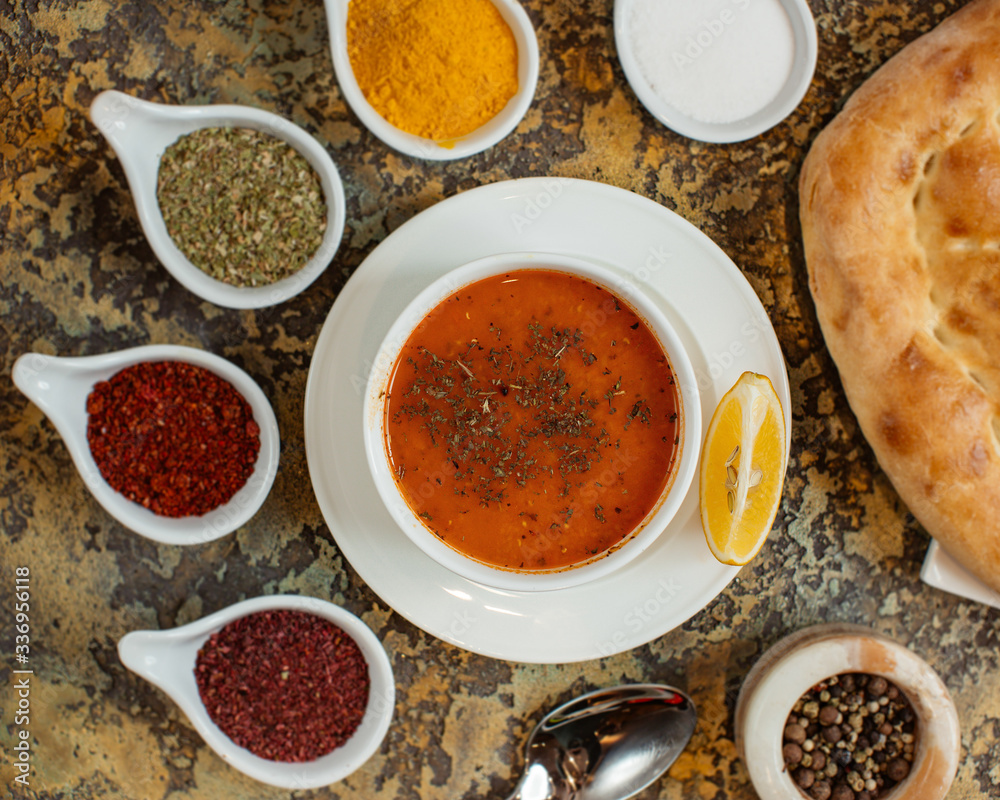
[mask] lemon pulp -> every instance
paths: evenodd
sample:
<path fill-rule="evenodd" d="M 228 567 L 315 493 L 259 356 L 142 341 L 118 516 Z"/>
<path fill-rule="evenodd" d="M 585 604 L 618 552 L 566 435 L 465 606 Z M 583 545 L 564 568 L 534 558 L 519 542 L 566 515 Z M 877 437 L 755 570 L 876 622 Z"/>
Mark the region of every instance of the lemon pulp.
<path fill-rule="evenodd" d="M 759 551 L 772 527 L 780 502 L 786 466 L 785 427 L 784 412 L 770 380 L 766 376 L 746 371 L 720 401 L 709 424 L 700 462 L 700 508 L 702 525 L 712 554 L 724 564 L 745 565 Z"/>

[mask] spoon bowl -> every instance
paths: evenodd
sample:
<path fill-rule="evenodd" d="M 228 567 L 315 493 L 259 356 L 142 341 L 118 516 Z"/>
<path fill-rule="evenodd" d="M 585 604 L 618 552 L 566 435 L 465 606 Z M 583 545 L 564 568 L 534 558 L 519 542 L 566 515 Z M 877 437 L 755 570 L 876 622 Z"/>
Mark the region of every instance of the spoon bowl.
<path fill-rule="evenodd" d="M 272 306 L 293 297 L 314 282 L 330 263 L 339 247 L 345 223 L 345 197 L 338 170 L 324 148 L 300 127 L 278 115 L 255 108 L 236 105 L 177 106 L 148 102 L 117 91 L 104 91 L 95 98 L 90 108 L 91 119 L 105 137 L 118 157 L 130 186 L 140 223 L 154 253 L 168 271 L 186 288 L 203 299 L 223 307 L 246 309 Z M 309 261 L 294 274 L 268 285 L 256 287 L 238 287 L 215 279 L 190 262 L 168 233 L 157 198 L 157 179 L 160 161 L 166 148 L 183 136 L 205 127 L 238 127 L 258 130 L 285 141 L 306 159 L 319 177 L 327 207 L 326 229 L 319 248 Z"/>
<path fill-rule="evenodd" d="M 14 383 L 50 420 L 63 439 L 78 471 L 90 491 L 107 512 L 128 528 L 152 540 L 175 545 L 203 544 L 226 535 L 242 525 L 256 513 L 269 492 L 277 471 L 280 450 L 279 433 L 275 415 L 265 395 L 249 375 L 227 360 L 202 350 L 173 345 L 150 345 L 95 356 L 77 357 L 56 357 L 33 353 L 24 354 L 15 362 L 12 373 Z M 254 470 L 247 482 L 227 503 L 202 516 L 172 518 L 157 515 L 114 490 L 101 474 L 88 445 L 86 400 L 96 383 L 108 379 L 121 370 L 139 362 L 180 361 L 205 368 L 229 382 L 247 400 L 260 431 L 260 448 Z"/>
<path fill-rule="evenodd" d="M 684 749 L 692 736 L 697 720 L 694 704 L 685 694 L 671 687 L 653 684 L 636 684 L 597 690 L 583 695 L 557 708 L 544 717 L 528 738 L 525 773 L 509 800 L 622 800 L 637 793 L 657 779 L 669 768 Z"/>
<path fill-rule="evenodd" d="M 350 0 L 325 0 L 333 64 L 339 88 L 354 113 L 371 133 L 391 148 L 414 158 L 435 161 L 454 160 L 474 155 L 498 143 L 516 127 L 527 111 L 533 99 L 538 79 L 540 59 L 537 38 L 528 15 L 517 0 L 492 0 L 514 35 L 518 50 L 518 90 L 498 114 L 472 133 L 442 143 L 406 132 L 392 125 L 368 102 L 355 77 L 348 53 L 347 36 L 347 14 Z"/>
<path fill-rule="evenodd" d="M 118 643 L 119 658 L 127 668 L 162 690 L 177 704 L 206 743 L 227 763 L 258 781 L 291 790 L 305 790 L 324 786 L 342 779 L 361 766 L 379 747 L 388 729 L 394 709 L 395 693 L 391 663 L 380 641 L 366 624 L 346 610 L 322 599 L 292 595 L 275 595 L 255 598 L 238 603 L 187 625 L 164 631 L 136 631 L 126 634 Z M 330 621 L 356 642 L 367 664 L 370 683 L 368 705 L 359 727 L 348 741 L 331 752 L 311 762 L 297 763 L 272 761 L 255 755 L 234 743 L 212 720 L 200 698 L 194 671 L 199 650 L 210 636 L 232 621 L 257 611 L 288 609 L 311 613 Z"/>

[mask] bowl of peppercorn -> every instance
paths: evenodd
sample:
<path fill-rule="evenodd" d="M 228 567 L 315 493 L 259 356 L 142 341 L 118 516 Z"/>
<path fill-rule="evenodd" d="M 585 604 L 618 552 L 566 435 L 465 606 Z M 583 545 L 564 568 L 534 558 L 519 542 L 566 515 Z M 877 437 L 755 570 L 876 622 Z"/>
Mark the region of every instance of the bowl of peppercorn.
<path fill-rule="evenodd" d="M 260 109 L 237 105 L 180 106 L 149 102 L 115 91 L 104 91 L 94 99 L 89 114 L 118 157 L 132 193 L 140 224 L 158 260 L 183 286 L 206 301 L 228 308 L 262 308 L 286 301 L 312 284 L 332 261 L 340 243 L 345 222 L 345 197 L 336 165 L 319 142 L 299 126 L 280 116 Z"/>
<path fill-rule="evenodd" d="M 359 618 L 342 607 L 321 599 L 295 595 L 274 595 L 245 600 L 176 629 L 128 632 L 118 643 L 119 658 L 128 669 L 161 689 L 177 704 L 206 743 L 229 765 L 258 781 L 291 790 L 313 789 L 339 781 L 363 765 L 379 748 L 387 732 L 395 707 L 394 679 L 390 660 L 376 634 Z"/>
<path fill-rule="evenodd" d="M 254 515 L 266 499 L 276 475 L 280 452 L 279 431 L 271 405 L 255 381 L 243 370 L 222 357 L 194 348 L 169 345 L 149 345 L 94 356 L 55 357 L 37 353 L 22 354 L 11 371 L 14 384 L 45 414 L 62 437 L 77 470 L 100 505 L 126 527 L 150 539 L 172 545 L 204 544 L 234 531 Z"/>
<path fill-rule="evenodd" d="M 861 626 L 835 623 L 809 627 L 785 638 L 768 650 L 748 673 L 737 701 L 735 723 L 738 752 L 759 795 L 777 800 L 891 800 L 918 796 L 923 800 L 944 799 L 956 773 L 961 745 L 957 713 L 949 692 L 935 671 L 915 653 L 880 633 Z"/>

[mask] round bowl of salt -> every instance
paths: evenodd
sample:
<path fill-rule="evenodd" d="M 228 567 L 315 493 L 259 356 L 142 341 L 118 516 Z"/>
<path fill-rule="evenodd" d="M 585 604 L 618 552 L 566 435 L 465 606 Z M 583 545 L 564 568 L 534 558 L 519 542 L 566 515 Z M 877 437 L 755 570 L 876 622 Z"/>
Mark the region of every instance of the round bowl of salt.
<path fill-rule="evenodd" d="M 621 65 L 635 94 L 650 113 L 668 128 L 689 138 L 714 143 L 738 142 L 753 138 L 779 123 L 799 105 L 811 82 L 817 58 L 817 37 L 814 19 L 805 0 L 704 0 L 695 4 L 679 0 L 616 0 L 614 19 L 615 40 Z"/>

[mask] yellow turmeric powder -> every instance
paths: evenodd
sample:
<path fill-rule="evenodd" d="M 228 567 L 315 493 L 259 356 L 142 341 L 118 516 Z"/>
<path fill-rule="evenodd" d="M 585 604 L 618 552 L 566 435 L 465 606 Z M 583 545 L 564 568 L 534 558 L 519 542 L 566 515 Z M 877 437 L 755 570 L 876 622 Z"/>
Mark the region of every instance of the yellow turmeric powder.
<path fill-rule="evenodd" d="M 387 121 L 403 131 L 438 141 L 454 139 L 476 130 L 500 112 L 518 89 L 518 52 L 513 33 L 491 0 L 352 0 L 348 5 L 347 36 L 349 57 L 356 80 L 369 103 Z"/>

